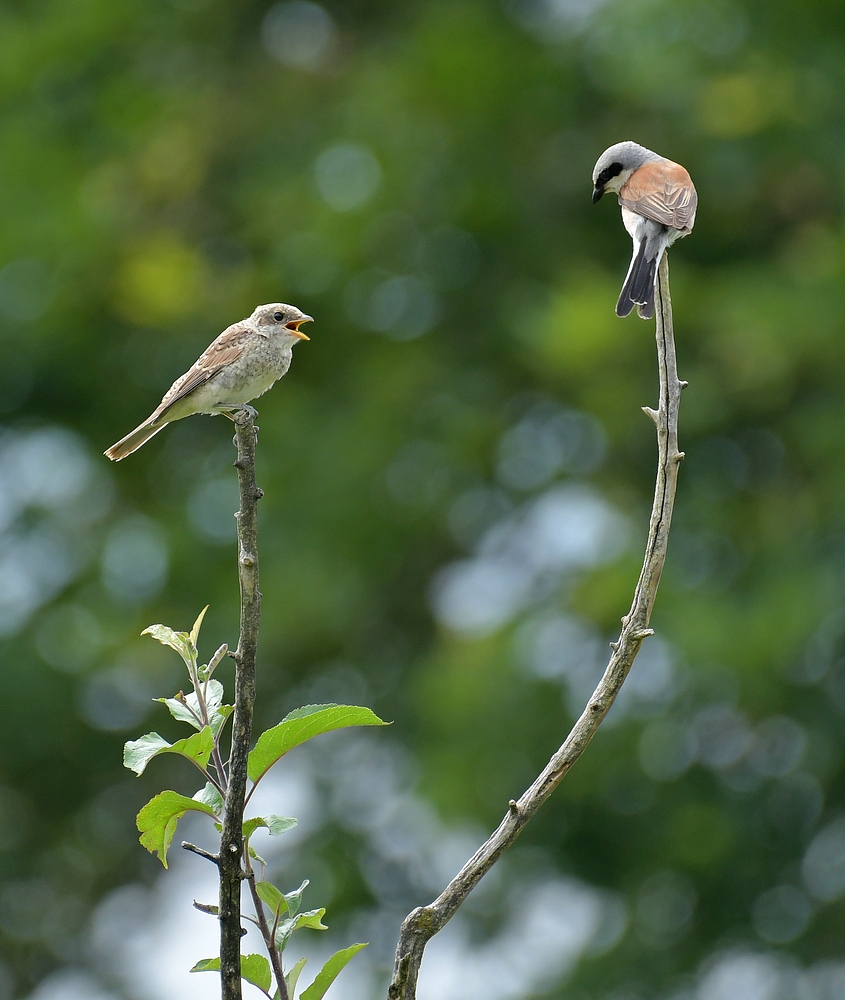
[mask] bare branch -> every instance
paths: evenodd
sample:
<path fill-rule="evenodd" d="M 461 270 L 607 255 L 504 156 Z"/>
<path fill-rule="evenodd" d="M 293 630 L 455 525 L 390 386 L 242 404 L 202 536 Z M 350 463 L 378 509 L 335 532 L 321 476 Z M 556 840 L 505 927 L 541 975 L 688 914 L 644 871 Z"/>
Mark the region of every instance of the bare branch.
<path fill-rule="evenodd" d="M 211 904 L 207 904 L 194 900 L 193 903 L 193 907 L 201 912 L 203 912 L 215 916 L 218 914 L 218 906 Z"/>
<path fill-rule="evenodd" d="M 524 826 L 544 803 L 585 750 L 614 701 L 646 636 L 653 634 L 649 622 L 665 560 L 679 465 L 683 455 L 678 449 L 678 414 L 681 391 L 685 384 L 678 380 L 669 289 L 668 260 L 665 253 L 660 266 L 657 290 L 659 308 L 655 322 L 659 373 L 659 409 L 643 408 L 656 425 L 658 442 L 658 470 L 644 561 L 629 613 L 622 620 L 622 628 L 604 673 L 583 712 L 556 753 L 518 802 L 510 801 L 508 811 L 497 829 L 434 901 L 411 912 L 403 922 L 396 951 L 393 976 L 388 992 L 388 1000 L 414 1000 L 423 952 L 428 941 L 448 922 L 481 878 L 516 839 Z"/>
<path fill-rule="evenodd" d="M 186 850 L 210 861 L 216 865 L 219 865 L 219 860 L 218 856 L 207 851 L 187 841 L 183 841 L 180 846 Z"/>
<path fill-rule="evenodd" d="M 242 865 L 243 837 L 242 824 L 247 777 L 247 761 L 250 745 L 255 695 L 255 664 L 260 614 L 257 539 L 257 502 L 263 494 L 256 485 L 255 472 L 256 429 L 254 422 L 256 413 L 250 406 L 234 412 L 238 456 L 235 466 L 238 471 L 240 506 L 237 516 L 238 562 L 241 602 L 239 646 L 233 655 L 236 664 L 235 681 L 235 705 L 233 717 L 229 771 L 218 865 L 220 873 L 220 949 L 222 1000 L 241 1000 L 241 938 L 244 932 L 241 922 L 241 883 L 245 875 Z"/>

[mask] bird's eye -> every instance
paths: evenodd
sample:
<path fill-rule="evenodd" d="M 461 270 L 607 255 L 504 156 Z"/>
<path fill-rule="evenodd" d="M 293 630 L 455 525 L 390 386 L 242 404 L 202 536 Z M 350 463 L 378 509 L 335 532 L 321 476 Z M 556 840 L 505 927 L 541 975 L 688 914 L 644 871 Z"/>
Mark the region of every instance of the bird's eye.
<path fill-rule="evenodd" d="M 283 312 L 278 311 L 273 314 L 273 318 L 275 322 L 282 322 L 285 318 Z"/>

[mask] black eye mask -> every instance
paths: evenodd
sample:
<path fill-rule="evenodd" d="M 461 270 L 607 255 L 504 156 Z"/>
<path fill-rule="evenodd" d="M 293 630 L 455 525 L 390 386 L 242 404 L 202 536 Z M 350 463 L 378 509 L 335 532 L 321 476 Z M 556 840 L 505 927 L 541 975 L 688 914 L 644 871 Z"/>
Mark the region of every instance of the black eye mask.
<path fill-rule="evenodd" d="M 619 175 L 623 169 L 623 164 L 616 162 L 602 170 L 597 179 L 595 185 L 598 189 L 604 187 L 609 180 L 614 177 Z"/>

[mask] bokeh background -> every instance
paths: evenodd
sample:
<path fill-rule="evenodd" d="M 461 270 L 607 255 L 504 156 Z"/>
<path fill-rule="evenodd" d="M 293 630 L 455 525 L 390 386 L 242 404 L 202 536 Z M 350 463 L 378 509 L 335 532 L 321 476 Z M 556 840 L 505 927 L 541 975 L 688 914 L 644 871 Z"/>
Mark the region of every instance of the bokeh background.
<path fill-rule="evenodd" d="M 670 551 L 649 641 L 600 736 L 515 847 L 428 951 L 419 996 L 487 1000 L 829 1000 L 845 996 L 845 618 L 842 607 L 845 560 L 845 227 L 843 220 L 845 25 L 841 4 L 820 0 L 431 0 L 323 2 L 238 0 L 5 0 L 0 7 L 0 631 L 2 635 L 0 795 L 0 996 L 84 1000 L 170 1000 L 218 995 L 215 980 L 185 971 L 215 950 L 215 922 L 190 908 L 192 898 L 214 900 L 213 871 L 176 849 L 170 873 L 138 846 L 133 816 L 163 786 L 193 794 L 196 778 L 183 761 L 156 760 L 141 780 L 121 768 L 122 742 L 155 728 L 171 740 L 182 734 L 154 698 L 185 686 L 176 655 L 138 634 L 153 621 L 186 629 L 206 603 L 205 652 L 238 638 L 231 426 L 196 417 L 170 428 L 118 467 L 100 452 L 140 421 L 218 331 L 265 301 L 290 300 L 317 318 L 284 381 L 260 401 L 262 628 L 257 722 L 264 729 L 300 703 L 361 702 L 395 723 L 389 730 L 336 733 L 290 755 L 266 790 L 263 808 L 300 817 L 299 832 L 257 845 L 286 889 L 310 877 L 306 906 L 327 905 L 330 930 L 291 947 L 315 959 L 357 940 L 372 942 L 332 989 L 351 1000 L 383 997 L 400 918 L 440 890 L 560 744 L 602 668 L 638 575 L 655 467 L 654 429 L 638 408 L 657 399 L 652 325 L 612 312 L 631 249 L 612 199 L 591 205 L 590 168 L 606 145 L 631 137 L 688 166 L 701 196 L 696 232 L 671 252 L 685 453 Z M 183 833 L 212 844 L 212 832 L 186 823 Z"/>

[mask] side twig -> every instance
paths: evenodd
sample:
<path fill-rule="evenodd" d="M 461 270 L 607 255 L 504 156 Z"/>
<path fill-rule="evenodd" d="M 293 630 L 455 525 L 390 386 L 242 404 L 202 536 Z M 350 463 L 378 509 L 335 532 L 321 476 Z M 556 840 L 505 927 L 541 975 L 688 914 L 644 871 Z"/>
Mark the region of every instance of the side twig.
<path fill-rule="evenodd" d="M 395 955 L 393 975 L 388 991 L 388 1000 L 414 1000 L 423 952 L 428 941 L 449 921 L 473 888 L 512 843 L 585 750 L 614 701 L 645 638 L 653 633 L 649 623 L 666 555 L 679 466 L 684 454 L 678 450 L 678 414 L 681 390 L 687 384 L 678 380 L 669 287 L 668 260 L 665 253 L 660 266 L 657 290 L 656 334 L 659 374 L 659 409 L 643 408 L 656 425 L 658 442 L 658 473 L 643 565 L 629 613 L 622 619 L 622 629 L 604 673 L 580 718 L 539 776 L 518 801 L 510 800 L 508 811 L 499 826 L 433 902 L 411 912 L 403 922 Z"/>
<path fill-rule="evenodd" d="M 278 916 L 271 929 L 268 923 L 262 902 L 257 892 L 255 875 L 249 858 L 246 858 L 247 872 L 247 882 L 251 895 L 256 915 L 256 923 L 264 939 L 274 977 L 277 984 L 278 1000 L 290 1000 L 282 964 L 282 957 L 275 943 L 275 931 L 278 924 Z"/>
<path fill-rule="evenodd" d="M 255 665 L 260 613 L 257 537 L 257 503 L 263 494 L 256 484 L 255 471 L 256 431 L 254 421 L 256 414 L 250 407 L 234 413 L 238 456 L 236 463 L 241 504 L 237 515 L 238 563 L 241 602 L 240 635 L 237 650 L 231 654 L 235 662 L 235 696 L 228 786 L 226 790 L 223 825 L 218 862 L 220 884 L 219 907 L 222 1000 L 242 1000 L 240 971 L 241 938 L 244 933 L 241 922 L 241 884 L 245 874 L 242 866 L 243 840 L 242 826 L 255 695 Z"/>

